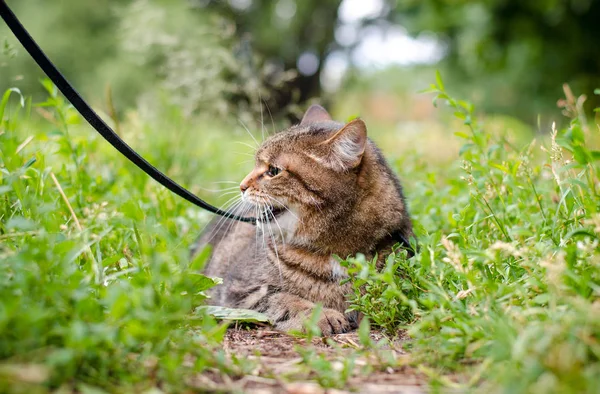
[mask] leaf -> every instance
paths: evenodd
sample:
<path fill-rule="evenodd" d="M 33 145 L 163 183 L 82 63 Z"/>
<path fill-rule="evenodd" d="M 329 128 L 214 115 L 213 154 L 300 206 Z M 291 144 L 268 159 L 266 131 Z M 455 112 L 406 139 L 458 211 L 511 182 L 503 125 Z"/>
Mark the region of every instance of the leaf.
<path fill-rule="evenodd" d="M 431 93 L 438 93 L 439 91 L 435 85 L 432 85 L 428 88 L 426 88 L 418 91 L 416 92 L 420 94 Z"/>
<path fill-rule="evenodd" d="M 548 293 L 543 293 L 538 295 L 532 299 L 533 302 L 539 305 L 542 305 L 547 304 L 550 299 L 550 294 Z"/>
<path fill-rule="evenodd" d="M 589 155 L 587 149 L 586 149 L 581 146 L 574 146 L 573 149 L 573 155 L 576 161 L 580 164 L 584 165 L 589 163 L 589 158 L 588 160 Z"/>
<path fill-rule="evenodd" d="M 23 96 L 18 88 L 10 88 L 5 92 L 0 101 L 0 121 L 2 121 L 4 114 L 5 109 L 7 105 L 9 99 L 11 95 L 11 93 L 15 93 L 19 95 L 20 99 L 20 103 L 21 107 L 25 107 L 25 101 Z"/>
<path fill-rule="evenodd" d="M 583 131 L 581 127 L 577 125 L 573 125 L 570 130 L 571 132 L 571 136 L 572 140 L 576 143 L 583 144 L 585 143 L 585 136 Z"/>
<path fill-rule="evenodd" d="M 371 344 L 370 332 L 370 323 L 369 319 L 366 315 L 361 321 L 359 326 L 358 333 L 360 342 L 365 346 L 367 346 Z"/>
<path fill-rule="evenodd" d="M 459 151 L 459 156 L 461 156 L 466 152 L 470 150 L 471 148 L 475 146 L 474 144 L 470 143 L 471 144 L 466 144 L 461 147 Z"/>
<path fill-rule="evenodd" d="M 466 118 L 466 114 L 463 114 L 465 113 L 459 111 L 455 111 L 454 114 L 454 116 L 462 120 L 465 120 Z"/>
<path fill-rule="evenodd" d="M 600 151 L 596 150 L 593 150 L 589 152 L 593 160 L 600 160 Z"/>
<path fill-rule="evenodd" d="M 505 173 L 510 174 L 510 170 L 504 166 L 496 163 L 490 162 L 490 166 L 498 169 Z"/>
<path fill-rule="evenodd" d="M 436 70 L 436 80 L 437 86 L 438 86 L 440 90 L 444 91 L 445 90 L 444 87 L 440 72 L 438 71 L 440 70 Z"/>
<path fill-rule="evenodd" d="M 37 159 L 35 157 L 31 157 L 23 166 L 22 169 L 26 169 L 30 167 L 35 163 Z"/>
<path fill-rule="evenodd" d="M 472 103 L 462 100 L 458 100 L 458 105 L 465 109 L 468 113 L 472 113 L 474 109 L 474 107 Z"/>
<path fill-rule="evenodd" d="M 30 231 L 36 229 L 36 223 L 24 217 L 20 216 L 15 216 L 7 221 L 5 225 L 6 229 L 14 229 L 18 231 Z"/>
<path fill-rule="evenodd" d="M 239 309 L 216 306 L 200 306 L 195 309 L 195 313 L 203 312 L 219 320 L 228 320 L 247 323 L 261 323 L 274 324 L 266 315 L 252 310 L 244 309 Z"/>
<path fill-rule="evenodd" d="M 52 82 L 49 78 L 44 78 L 40 80 L 40 82 L 44 88 L 52 98 L 57 96 L 56 88 Z"/>
<path fill-rule="evenodd" d="M 359 118 L 359 115 L 350 115 L 348 118 L 347 116 L 346 123 L 348 123 L 354 120 Z"/>
<path fill-rule="evenodd" d="M 196 270 L 201 271 L 205 265 L 209 258 L 212 251 L 212 249 L 211 245 L 206 245 L 200 252 L 196 254 L 190 264 L 189 268 L 192 270 Z"/>
<path fill-rule="evenodd" d="M 194 290 L 200 292 L 211 288 L 223 282 L 220 278 L 214 278 L 208 277 L 200 273 L 193 272 L 189 274 L 193 281 L 193 286 Z"/>
<path fill-rule="evenodd" d="M 586 229 L 580 228 L 581 229 L 577 229 L 570 232 L 565 236 L 565 240 L 568 240 L 574 238 L 578 236 L 585 237 L 589 237 L 593 239 L 597 239 L 597 236 L 591 231 Z"/>

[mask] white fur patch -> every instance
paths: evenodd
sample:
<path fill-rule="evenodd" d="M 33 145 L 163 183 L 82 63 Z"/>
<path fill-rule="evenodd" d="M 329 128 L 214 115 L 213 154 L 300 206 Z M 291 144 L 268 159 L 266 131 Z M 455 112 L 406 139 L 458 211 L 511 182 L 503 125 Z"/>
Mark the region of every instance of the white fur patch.
<path fill-rule="evenodd" d="M 347 271 L 346 268 L 341 266 L 339 262 L 335 259 L 331 257 L 330 261 L 332 276 L 333 279 L 338 280 L 344 279 L 348 277 Z"/>
<path fill-rule="evenodd" d="M 298 217 L 296 213 L 291 210 L 289 211 L 286 209 L 283 213 L 276 218 L 276 221 L 271 218 L 270 223 L 271 230 L 274 235 L 279 238 L 283 237 L 283 242 L 288 242 L 292 237 L 297 228 L 298 222 Z"/>

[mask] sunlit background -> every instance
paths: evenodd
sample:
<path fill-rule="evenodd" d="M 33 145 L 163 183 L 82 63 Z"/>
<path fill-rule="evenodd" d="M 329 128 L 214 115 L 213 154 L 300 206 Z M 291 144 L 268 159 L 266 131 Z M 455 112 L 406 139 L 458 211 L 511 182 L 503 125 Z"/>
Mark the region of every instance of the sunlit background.
<path fill-rule="evenodd" d="M 216 116 L 224 120 L 257 119 L 267 111 L 276 120 L 296 120 L 308 101 L 320 101 L 342 117 L 358 115 L 371 118 L 373 122 L 403 122 L 406 129 L 433 115 L 429 97 L 417 93 L 434 81 L 435 70 L 440 70 L 449 89 L 476 104 L 480 110 L 542 128 L 556 118 L 556 101 L 562 96 L 562 85 L 568 82 L 576 93 L 588 95 L 588 110 L 594 106 L 594 88 L 600 87 L 600 23 L 600 3 L 592 0 L 491 1 L 411 0 L 186 0 L 170 1 L 148 0 L 53 1 L 31 0 L 25 2 L 7 1 L 60 69 L 99 109 L 123 115 L 131 110 L 150 116 L 164 105 L 177 105 L 186 116 Z M 0 38 L 3 50 L 0 59 L 0 88 L 17 87 L 26 94 L 41 98 L 40 72 L 5 27 L 0 25 Z"/>

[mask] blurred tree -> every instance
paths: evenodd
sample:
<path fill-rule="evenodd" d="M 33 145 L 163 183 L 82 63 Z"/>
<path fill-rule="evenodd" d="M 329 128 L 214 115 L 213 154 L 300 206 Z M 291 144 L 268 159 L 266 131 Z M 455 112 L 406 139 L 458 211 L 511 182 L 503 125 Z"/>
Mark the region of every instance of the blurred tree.
<path fill-rule="evenodd" d="M 285 70 L 298 69 L 298 76 L 288 82 L 286 86 L 278 85 L 278 91 L 270 93 L 278 98 L 273 104 L 275 111 L 291 104 L 304 101 L 321 93 L 320 76 L 323 69 L 323 63 L 328 54 L 336 47 L 334 35 L 337 22 L 337 12 L 342 0 L 232 0 L 228 1 L 218 0 L 199 1 L 198 6 L 215 10 L 235 23 L 238 31 L 250 37 L 252 50 L 260 54 L 269 65 L 274 75 Z"/>
<path fill-rule="evenodd" d="M 122 108 L 136 103 L 139 97 L 157 87 L 166 87 L 169 95 L 179 94 L 180 101 L 190 108 L 212 106 L 223 114 L 233 107 L 218 104 L 213 97 L 256 112 L 257 103 L 266 102 L 273 113 L 290 110 L 300 112 L 291 105 L 322 95 L 321 78 L 326 58 L 335 50 L 352 54 L 366 29 L 402 25 L 413 36 L 431 31 L 445 45 L 446 54 L 440 65 L 449 75 L 445 80 L 466 92 L 486 110 L 518 115 L 532 123 L 531 114 L 544 111 L 560 97 L 562 82 L 570 83 L 574 91 L 585 93 L 593 99 L 592 89 L 600 86 L 600 0 L 594 0 L 375 0 L 251 0 L 102 0 L 93 7 L 79 0 L 62 0 L 49 3 L 39 0 L 23 2 L 8 0 L 10 4 L 53 60 L 81 90 L 99 98 L 105 84 L 113 85 L 117 107 Z M 0 58 L 0 89 L 15 85 L 27 92 L 33 92 L 41 73 L 0 23 L 0 39 L 8 38 L 7 46 Z M 352 42 L 337 42 L 336 35 L 345 22 L 339 12 L 351 2 L 358 8 L 363 7 L 380 10 L 354 22 L 357 38 Z M 162 33 L 168 40 L 149 45 L 127 44 L 134 36 L 142 43 Z M 209 84 L 212 77 L 200 72 L 209 66 L 223 85 Z M 164 15 L 158 24 L 153 25 L 144 19 L 152 13 Z M 140 62 L 140 50 L 148 50 Z M 209 48 L 212 54 L 206 55 L 202 48 Z"/>
<path fill-rule="evenodd" d="M 232 22 L 212 10 L 190 13 L 191 5 L 186 1 L 171 2 L 163 0 L 101 0 L 98 9 L 78 0 L 61 0 L 48 5 L 42 0 L 23 2 L 9 0 L 9 5 L 47 54 L 70 81 L 94 104 L 111 112 L 115 108 L 123 111 L 133 106 L 150 116 L 165 104 L 176 105 L 185 115 L 198 114 L 244 120 L 256 119 L 265 104 L 274 107 L 272 92 L 285 91 L 285 82 L 294 78 L 295 72 L 273 71 L 265 67 L 262 59 L 243 45 Z M 45 96 L 38 81 L 44 75 L 4 25 L 0 22 L 0 38 L 3 48 L 0 54 L 0 91 L 16 86 L 36 100 Z M 109 101 L 107 86 L 113 97 Z M 262 83 L 267 80 L 269 89 Z"/>
<path fill-rule="evenodd" d="M 64 74 L 78 86 L 97 72 L 105 62 L 110 62 L 115 58 L 117 50 L 115 44 L 114 33 L 120 21 L 114 14 L 115 9 L 130 0 L 96 0 L 91 9 L 89 3 L 78 0 L 62 0 L 50 3 L 42 0 L 19 1 L 9 0 L 7 2 L 32 35 L 52 60 L 56 62 Z M 43 94 L 38 80 L 43 75 L 37 66 L 12 35 L 2 21 L 0 25 L 0 38 L 5 38 L 17 56 L 11 56 L 11 60 L 0 58 L 0 83 L 2 91 L 10 86 L 19 86 L 25 93 L 39 92 Z"/>
<path fill-rule="evenodd" d="M 448 49 L 444 64 L 457 81 L 465 81 L 465 86 L 472 91 L 477 90 L 481 101 L 490 109 L 525 116 L 548 108 L 562 95 L 561 86 L 564 82 L 569 83 L 575 91 L 587 94 L 590 99 L 590 107 L 599 105 L 598 96 L 593 95 L 593 89 L 600 87 L 600 1 L 590 0 L 538 0 L 534 1 L 502 0 L 469 1 L 465 0 L 395 0 L 388 19 L 407 28 L 409 33 L 416 34 L 426 30 L 439 34 L 447 43 Z"/>
<path fill-rule="evenodd" d="M 569 82 L 576 91 L 586 93 L 593 99 L 593 88 L 600 86 L 600 23 L 600 1 L 588 0 L 541 0 L 533 2 L 514 0 L 371 0 L 381 4 L 381 13 L 359 21 L 360 29 L 374 25 L 398 24 L 406 28 L 410 34 L 416 36 L 424 32 L 434 32 L 446 45 L 446 56 L 440 66 L 450 73 L 449 81 L 456 81 L 488 110 L 504 112 L 524 117 L 547 110 L 561 95 L 562 82 Z M 335 41 L 335 29 L 340 26 L 338 11 L 342 0 L 198 0 L 199 5 L 217 10 L 233 20 L 241 33 L 250 33 L 254 50 L 283 69 L 300 67 L 300 76 L 291 82 L 290 91 L 297 92 L 299 101 L 321 94 L 320 76 L 324 59 L 331 51 L 341 49 L 351 53 L 354 44 L 344 47 Z M 303 76 L 299 59 L 305 53 L 313 54 L 319 65 Z M 285 103 L 291 96 L 285 95 L 281 98 Z"/>

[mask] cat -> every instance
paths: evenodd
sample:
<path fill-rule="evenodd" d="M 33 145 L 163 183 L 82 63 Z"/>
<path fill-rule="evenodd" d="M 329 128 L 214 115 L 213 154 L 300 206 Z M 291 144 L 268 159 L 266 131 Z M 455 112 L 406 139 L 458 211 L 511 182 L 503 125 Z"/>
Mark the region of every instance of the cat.
<path fill-rule="evenodd" d="M 205 269 L 205 275 L 223 278 L 223 284 L 212 289 L 210 304 L 250 309 L 267 314 L 279 331 L 302 330 L 304 321 L 310 316 L 318 302 L 323 307 L 317 324 L 323 335 L 342 333 L 357 327 L 360 317 L 357 312 L 346 312 L 350 284 L 339 284 L 348 275 L 335 256 L 344 258 L 361 253 L 372 259 L 377 253 L 379 266 L 395 244 L 401 243 L 408 247 L 408 241 L 413 235 L 412 224 L 400 183 L 373 142 L 367 138 L 367 127 L 360 118 L 346 124 L 335 122 L 324 108 L 314 104 L 305 113 L 300 123 L 265 140 L 255 153 L 255 167 L 240 184 L 242 207 L 235 212 L 247 214 L 250 209 L 257 217 L 257 225 L 220 219 L 212 222 L 199 239 L 194 249 L 201 250 L 209 243 L 213 250 Z"/>

